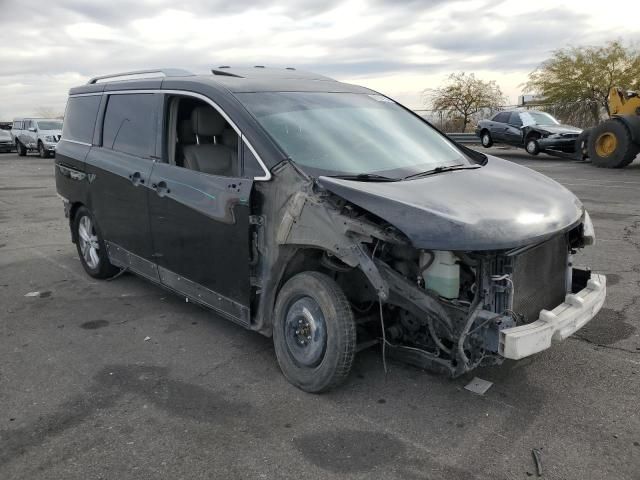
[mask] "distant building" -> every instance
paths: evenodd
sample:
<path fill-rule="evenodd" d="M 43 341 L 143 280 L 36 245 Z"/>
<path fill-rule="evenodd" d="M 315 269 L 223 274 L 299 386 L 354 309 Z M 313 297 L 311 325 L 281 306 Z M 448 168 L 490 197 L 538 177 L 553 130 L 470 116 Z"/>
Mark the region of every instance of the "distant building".
<path fill-rule="evenodd" d="M 523 94 L 518 97 L 518 106 L 523 106 L 540 105 L 545 103 L 544 97 L 540 95 L 530 94 Z"/>

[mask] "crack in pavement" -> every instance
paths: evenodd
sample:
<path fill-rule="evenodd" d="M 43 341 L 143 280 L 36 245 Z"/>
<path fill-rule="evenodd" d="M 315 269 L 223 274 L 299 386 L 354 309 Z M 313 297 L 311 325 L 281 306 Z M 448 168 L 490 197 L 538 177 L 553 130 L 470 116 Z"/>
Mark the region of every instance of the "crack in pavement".
<path fill-rule="evenodd" d="M 618 347 L 609 345 L 605 345 L 591 340 L 576 334 L 573 335 L 568 338 L 570 339 L 579 340 L 584 342 L 601 348 L 620 351 L 633 354 L 640 354 L 640 350 L 637 351 L 628 349 L 622 347 Z"/>

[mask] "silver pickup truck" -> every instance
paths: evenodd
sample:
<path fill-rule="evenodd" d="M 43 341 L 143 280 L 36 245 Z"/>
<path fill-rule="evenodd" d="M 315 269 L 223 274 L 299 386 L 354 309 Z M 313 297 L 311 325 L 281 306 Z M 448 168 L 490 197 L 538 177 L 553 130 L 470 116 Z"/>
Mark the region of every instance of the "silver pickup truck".
<path fill-rule="evenodd" d="M 13 120 L 13 126 L 11 132 L 19 156 L 25 156 L 28 151 L 37 151 L 42 158 L 46 158 L 55 155 L 55 151 L 62 134 L 62 120 L 56 119 L 28 118 L 21 118 Z"/>

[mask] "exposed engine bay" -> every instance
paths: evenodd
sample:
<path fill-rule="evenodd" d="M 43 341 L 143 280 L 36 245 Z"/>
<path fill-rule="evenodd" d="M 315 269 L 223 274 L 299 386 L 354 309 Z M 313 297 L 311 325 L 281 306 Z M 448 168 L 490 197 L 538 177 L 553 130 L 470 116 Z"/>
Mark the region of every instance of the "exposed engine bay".
<path fill-rule="evenodd" d="M 569 229 L 528 245 L 509 249 L 471 251 L 416 248 L 405 235 L 390 223 L 334 194 L 308 185 L 309 189 L 298 189 L 288 198 L 275 237 L 280 248 L 297 245 L 300 269 L 316 269 L 331 275 L 346 293 L 356 318 L 358 349 L 383 344 L 387 354 L 409 363 L 455 377 L 482 365 L 500 364 L 504 359 L 501 334 L 504 330 L 528 324 L 537 320 L 541 311 L 550 310 L 563 302 L 567 293 L 581 291 L 589 281 L 590 271 L 572 268 L 572 254 L 592 241 L 583 221 Z M 285 278 L 296 272 L 290 263 L 284 269 Z"/>

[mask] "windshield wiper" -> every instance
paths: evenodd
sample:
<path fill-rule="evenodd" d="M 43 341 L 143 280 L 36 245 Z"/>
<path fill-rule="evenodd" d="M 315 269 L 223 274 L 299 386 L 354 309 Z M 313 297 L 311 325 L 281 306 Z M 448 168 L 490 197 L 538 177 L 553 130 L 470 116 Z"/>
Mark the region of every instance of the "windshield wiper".
<path fill-rule="evenodd" d="M 455 164 L 457 165 L 444 166 L 436 167 L 433 169 L 413 174 L 407 176 L 402 178 L 402 180 L 412 179 L 444 172 L 459 170 L 480 168 L 480 165 L 472 166 L 474 165 Z"/>
<path fill-rule="evenodd" d="M 362 181 L 381 182 L 394 182 L 400 180 L 397 178 L 393 178 L 371 173 L 362 173 L 364 174 L 350 175 L 332 175 L 331 178 L 336 178 L 348 180 Z"/>

